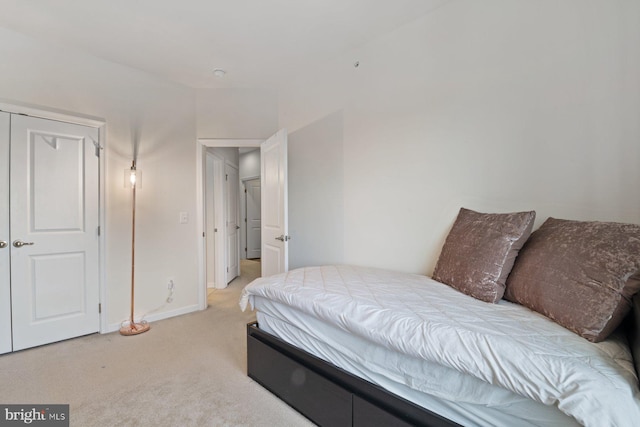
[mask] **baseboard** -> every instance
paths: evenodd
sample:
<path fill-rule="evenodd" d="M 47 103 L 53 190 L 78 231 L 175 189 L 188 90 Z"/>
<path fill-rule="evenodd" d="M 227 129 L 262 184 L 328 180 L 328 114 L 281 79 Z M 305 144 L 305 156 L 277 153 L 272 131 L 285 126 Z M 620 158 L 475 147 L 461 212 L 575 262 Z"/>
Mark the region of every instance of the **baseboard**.
<path fill-rule="evenodd" d="M 199 311 L 198 305 L 191 305 L 174 310 L 157 313 L 146 316 L 145 320 L 150 323 L 190 313 L 197 311 Z M 121 327 L 121 322 L 117 323 L 113 323 L 108 325 L 108 329 L 105 331 L 100 332 L 102 333 L 109 333 L 119 331 Z M 136 321 L 138 320 L 136 317 Z"/>

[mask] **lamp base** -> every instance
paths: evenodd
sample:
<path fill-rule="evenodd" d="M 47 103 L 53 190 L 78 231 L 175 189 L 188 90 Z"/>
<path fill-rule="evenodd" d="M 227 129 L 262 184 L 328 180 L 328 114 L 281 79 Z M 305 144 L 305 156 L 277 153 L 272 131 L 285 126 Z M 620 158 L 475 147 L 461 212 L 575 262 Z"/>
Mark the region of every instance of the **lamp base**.
<path fill-rule="evenodd" d="M 143 333 L 150 329 L 150 325 L 145 321 L 141 321 L 143 322 L 137 323 L 131 322 L 126 325 L 121 327 L 120 334 L 126 336 L 135 335 Z"/>

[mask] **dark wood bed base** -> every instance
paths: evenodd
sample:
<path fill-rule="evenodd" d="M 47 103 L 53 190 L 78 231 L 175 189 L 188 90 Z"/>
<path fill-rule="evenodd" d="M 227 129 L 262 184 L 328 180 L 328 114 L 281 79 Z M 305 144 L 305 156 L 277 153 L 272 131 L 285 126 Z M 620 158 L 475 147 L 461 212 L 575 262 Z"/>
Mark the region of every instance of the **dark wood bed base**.
<path fill-rule="evenodd" d="M 458 424 L 412 403 L 289 344 L 259 329 L 257 322 L 247 324 L 247 368 L 249 376 L 319 426 L 423 426 L 442 427 L 457 426 Z M 632 311 L 622 326 L 626 330 L 638 375 L 640 378 L 640 293 L 634 297 Z"/>
<path fill-rule="evenodd" d="M 257 322 L 247 324 L 247 370 L 250 377 L 309 419 L 318 425 L 335 427 L 344 426 L 415 426 L 448 427 L 459 425 L 449 420 L 410 402 L 287 343 L 259 329 Z"/>

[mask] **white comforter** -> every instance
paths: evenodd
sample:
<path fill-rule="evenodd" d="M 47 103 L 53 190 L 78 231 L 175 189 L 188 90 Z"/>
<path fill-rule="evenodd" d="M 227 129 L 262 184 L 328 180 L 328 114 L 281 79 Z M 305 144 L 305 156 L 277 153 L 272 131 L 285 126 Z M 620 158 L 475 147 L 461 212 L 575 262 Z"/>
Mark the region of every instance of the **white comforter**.
<path fill-rule="evenodd" d="M 438 363 L 548 405 L 556 405 L 562 411 L 586 426 L 631 426 L 640 424 L 640 403 L 637 382 L 629 351 L 622 340 L 610 339 L 598 344 L 591 343 L 527 308 L 504 301 L 497 304 L 490 304 L 471 298 L 427 277 L 376 269 L 348 266 L 324 266 L 300 269 L 254 281 L 244 289 L 240 304 L 243 311 L 256 295 L 289 305 L 349 332 L 397 351 Z"/>

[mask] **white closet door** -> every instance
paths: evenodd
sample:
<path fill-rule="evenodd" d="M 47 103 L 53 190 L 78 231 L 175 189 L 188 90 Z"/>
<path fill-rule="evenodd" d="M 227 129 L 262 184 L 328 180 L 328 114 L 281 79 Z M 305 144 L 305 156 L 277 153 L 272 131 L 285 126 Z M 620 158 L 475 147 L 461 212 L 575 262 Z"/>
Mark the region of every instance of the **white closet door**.
<path fill-rule="evenodd" d="M 9 212 L 9 178 L 10 116 L 8 113 L 0 112 L 0 354 L 12 351 L 11 332 L 10 267 L 10 257 Z"/>
<path fill-rule="evenodd" d="M 98 206 L 98 182 L 99 164 L 94 144 L 98 139 L 98 130 L 93 128 L 24 116 L 12 115 L 11 120 L 10 181 L 11 237 L 11 281 L 13 344 L 14 351 L 99 331 Z"/>

